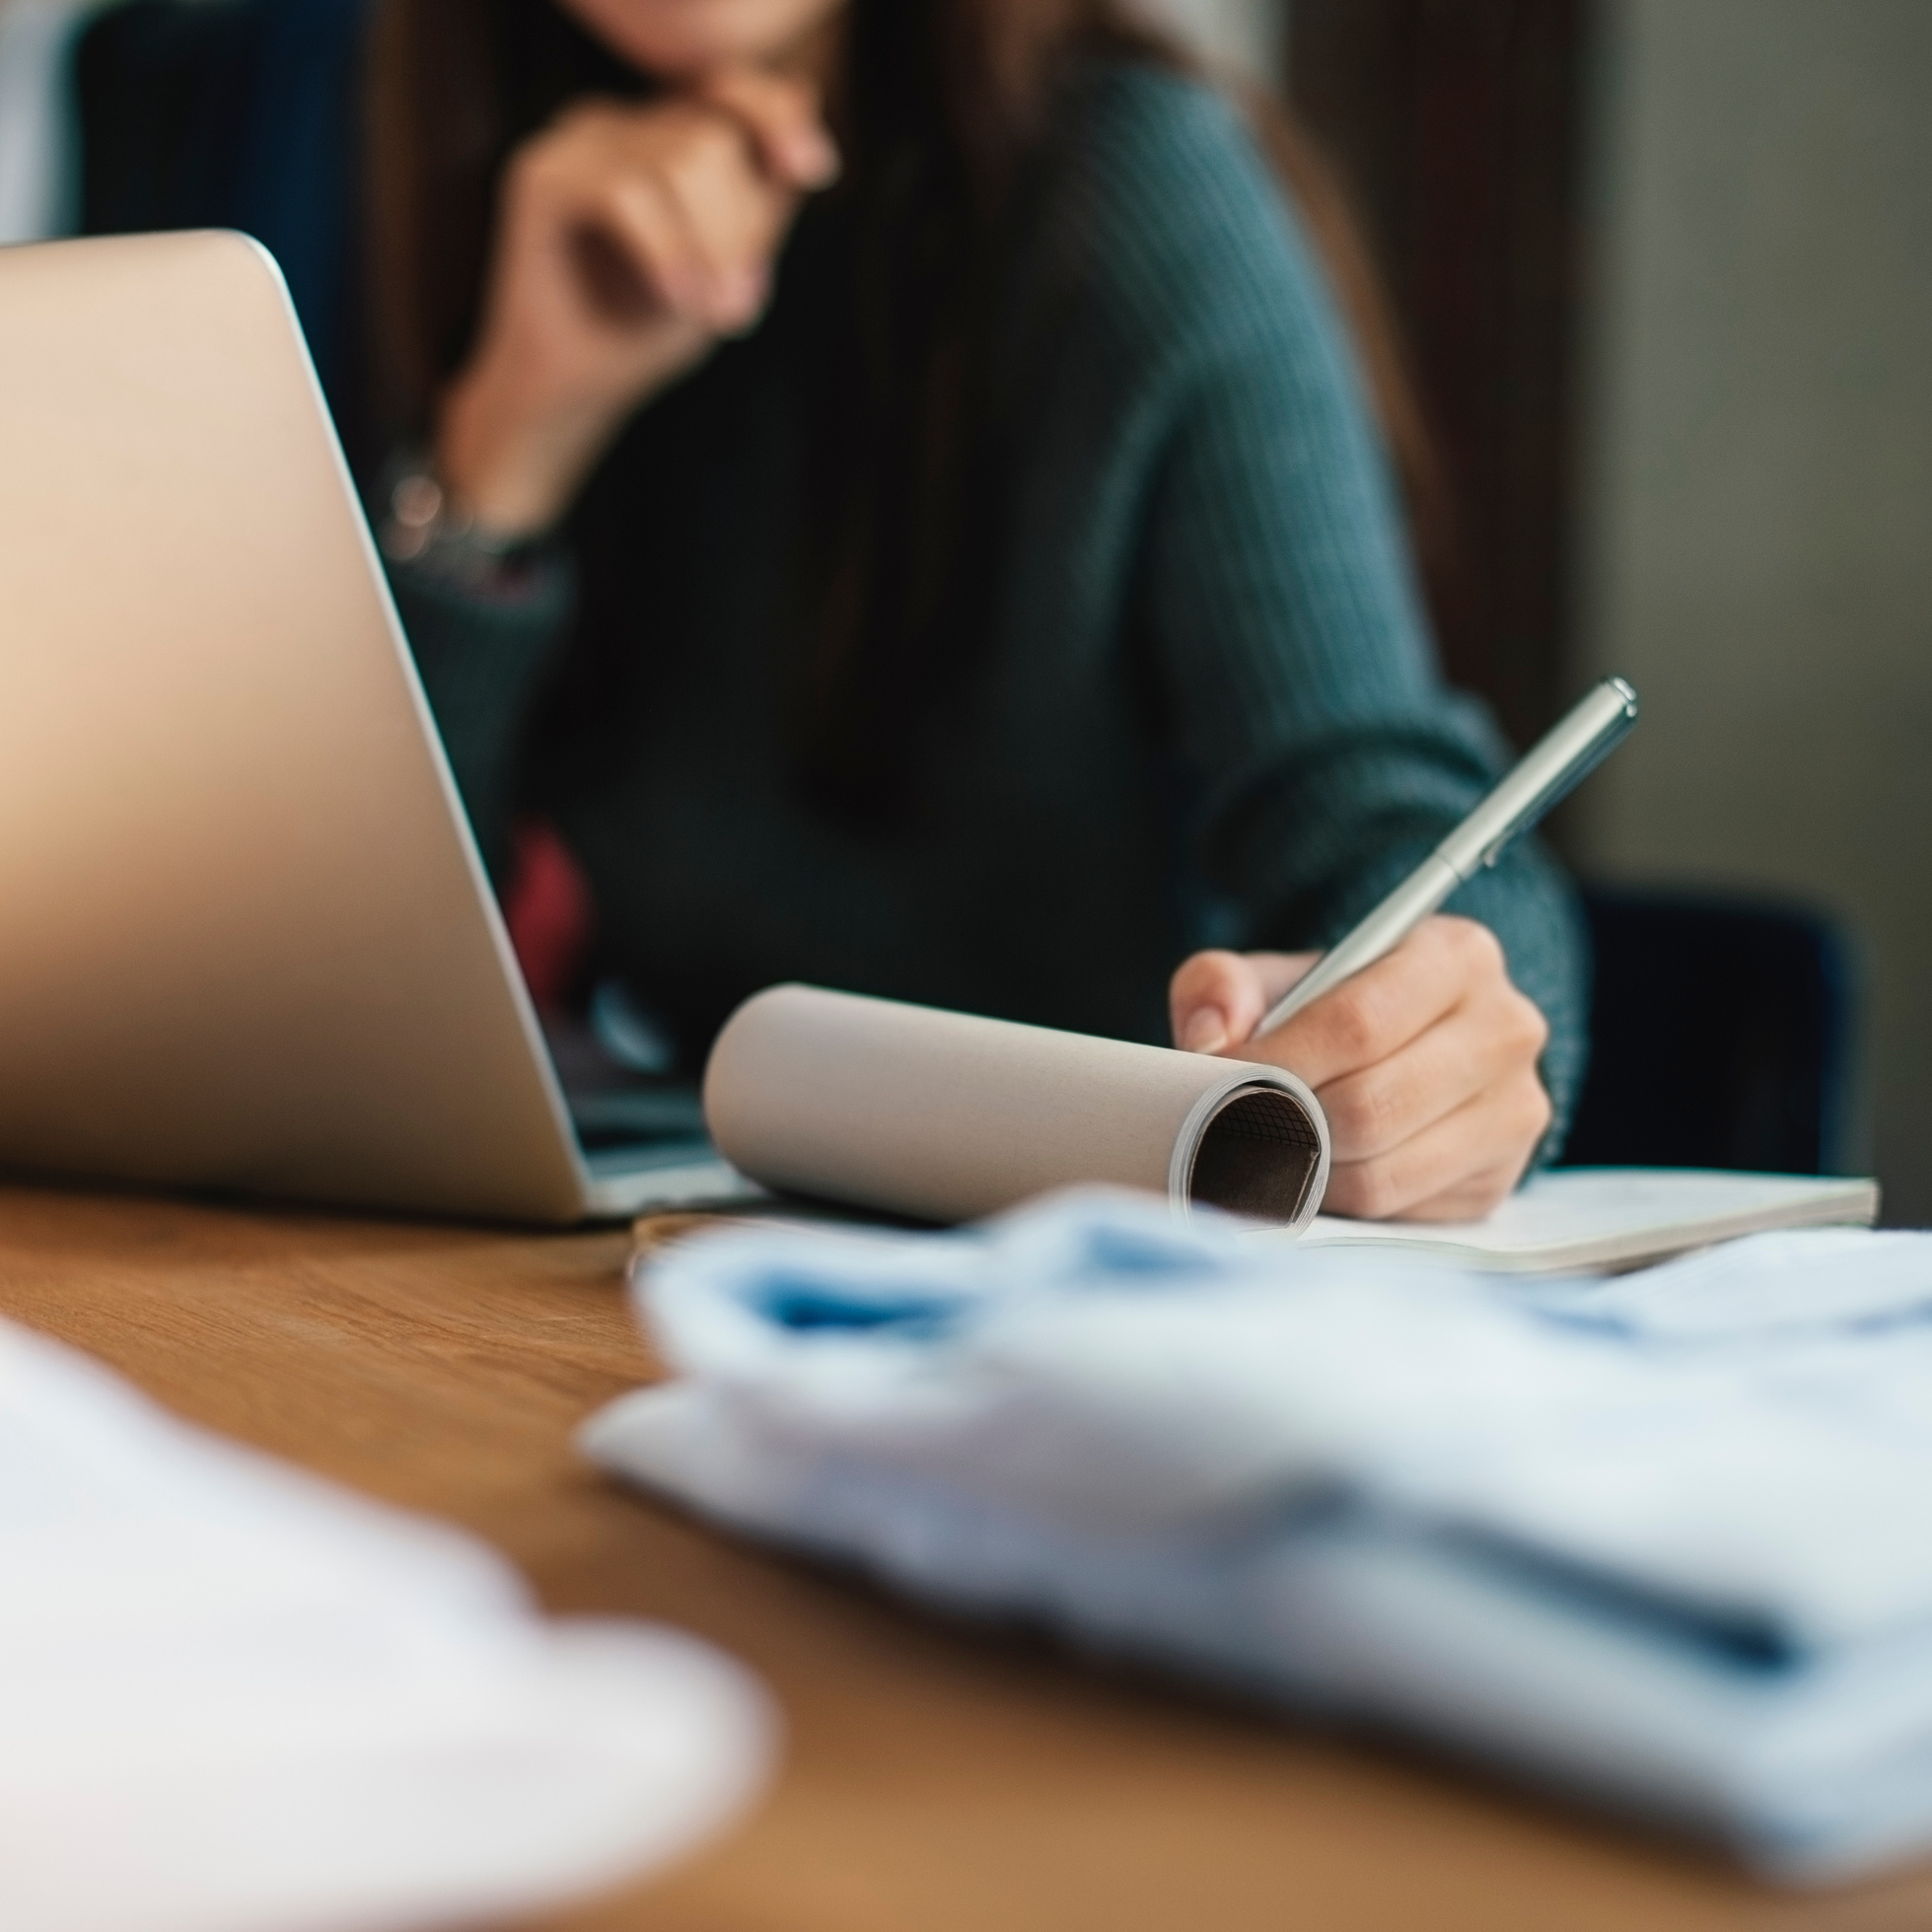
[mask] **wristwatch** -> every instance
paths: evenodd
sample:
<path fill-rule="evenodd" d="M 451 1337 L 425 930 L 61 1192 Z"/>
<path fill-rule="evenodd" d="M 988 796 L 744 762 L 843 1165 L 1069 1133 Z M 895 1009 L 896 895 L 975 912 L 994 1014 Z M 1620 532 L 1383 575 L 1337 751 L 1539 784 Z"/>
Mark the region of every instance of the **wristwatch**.
<path fill-rule="evenodd" d="M 425 454 L 406 451 L 386 469 L 383 493 L 387 509 L 379 530 L 380 546 L 387 558 L 466 591 L 512 589 L 539 556 L 544 537 L 504 537 L 483 529 L 441 480 Z"/>

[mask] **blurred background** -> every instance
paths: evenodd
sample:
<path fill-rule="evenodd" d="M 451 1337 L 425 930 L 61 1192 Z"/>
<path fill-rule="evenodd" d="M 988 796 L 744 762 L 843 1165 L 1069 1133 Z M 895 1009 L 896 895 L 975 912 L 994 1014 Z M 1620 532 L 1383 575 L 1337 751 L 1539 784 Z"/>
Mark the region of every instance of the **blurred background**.
<path fill-rule="evenodd" d="M 1520 745 L 1596 675 L 1626 673 L 1645 700 L 1643 727 L 1560 817 L 1555 840 L 1589 879 L 1762 896 L 1823 909 L 1847 933 L 1858 991 L 1852 1073 L 1827 1164 L 1881 1174 L 1890 1223 L 1932 1223 L 1932 6 L 1917 0 L 1148 0 L 1217 61 L 1280 84 L 1342 177 L 1395 295 L 1455 493 L 1460 575 L 1436 613 L 1452 674 L 1488 696 Z"/>
<path fill-rule="evenodd" d="M 1575 1157 L 1878 1172 L 1892 1224 L 1932 1224 L 1932 0 L 1139 0 L 1223 71 L 1282 89 L 1329 164 L 1392 292 L 1442 464 L 1449 523 L 1428 538 L 1433 614 L 1451 677 L 1485 696 L 1522 747 L 1596 676 L 1626 673 L 1645 701 L 1641 730 L 1555 819 L 1551 836 L 1599 895 L 1600 1053 L 1572 1148 Z M 22 101 L 0 98 L 0 237 L 36 233 L 40 134 Z M 0 0 L 0 31 L 22 45 L 72 0 Z M 1653 901 L 1671 891 L 1706 907 L 1741 898 L 1754 911 L 1694 932 Z M 1641 919 L 1605 932 L 1605 894 L 1648 894 Z M 1691 1122 L 1702 1094 L 1722 1085 L 1725 1116 Z M 1592 1113 L 1620 1077 L 1607 1133 Z"/>

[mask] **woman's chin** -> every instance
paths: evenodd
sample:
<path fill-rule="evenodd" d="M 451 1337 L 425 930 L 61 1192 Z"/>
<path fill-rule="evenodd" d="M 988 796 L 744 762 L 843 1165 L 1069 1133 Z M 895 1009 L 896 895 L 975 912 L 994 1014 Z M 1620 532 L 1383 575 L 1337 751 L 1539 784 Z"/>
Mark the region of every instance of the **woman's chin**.
<path fill-rule="evenodd" d="M 561 7 L 615 53 L 642 72 L 670 80 L 683 80 L 731 66 L 761 66 L 784 60 L 838 9 L 841 0 L 558 0 Z"/>

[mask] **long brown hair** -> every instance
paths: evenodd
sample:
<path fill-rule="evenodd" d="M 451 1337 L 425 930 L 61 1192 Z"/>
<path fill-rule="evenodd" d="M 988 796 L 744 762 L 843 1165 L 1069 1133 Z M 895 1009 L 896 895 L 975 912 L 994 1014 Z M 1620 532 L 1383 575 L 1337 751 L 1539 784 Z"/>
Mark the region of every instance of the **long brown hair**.
<path fill-rule="evenodd" d="M 828 384 L 828 437 L 815 493 L 823 520 L 807 579 L 814 652 L 802 689 L 803 771 L 821 800 L 865 818 L 890 817 L 904 792 L 904 723 L 958 641 L 957 560 L 967 551 L 985 450 L 976 403 L 990 311 L 1015 185 L 1043 132 L 1059 86 L 1080 56 L 1103 52 L 1186 71 L 1191 62 L 1110 0 L 848 0 L 838 82 L 828 107 L 846 163 L 842 186 L 854 234 L 844 353 Z M 497 179 L 511 152 L 578 94 L 646 95 L 651 87 L 547 0 L 380 0 L 372 38 L 367 112 L 377 391 L 389 434 L 424 433 L 439 394 L 471 349 L 487 265 Z M 1257 90 L 1241 98 L 1258 142 L 1302 216 L 1343 310 L 1403 493 L 1425 572 L 1447 551 L 1448 516 L 1441 476 L 1388 303 L 1335 178 L 1276 101 Z"/>

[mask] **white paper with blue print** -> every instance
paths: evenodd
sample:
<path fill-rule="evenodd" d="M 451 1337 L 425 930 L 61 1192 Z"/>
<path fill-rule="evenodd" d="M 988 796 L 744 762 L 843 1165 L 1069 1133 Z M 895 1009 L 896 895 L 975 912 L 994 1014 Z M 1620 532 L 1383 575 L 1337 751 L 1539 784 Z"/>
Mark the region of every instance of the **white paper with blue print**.
<path fill-rule="evenodd" d="M 684 1380 L 623 1398 L 592 1421 L 584 1443 L 606 1466 L 747 1532 L 864 1564 L 900 1587 L 955 1609 L 1044 1619 L 1087 1645 L 1163 1662 L 1309 1709 L 1392 1724 L 1601 1799 L 1721 1836 L 1766 1873 L 1812 1879 L 1859 1871 L 1932 1845 L 1932 1236 L 1835 1230 L 1768 1235 L 1612 1281 L 1505 1282 L 1372 1253 L 1258 1248 L 1226 1223 L 1183 1224 L 1130 1195 L 1067 1195 L 972 1231 L 927 1237 L 774 1229 L 716 1233 L 669 1250 L 636 1290 L 653 1337 Z"/>

